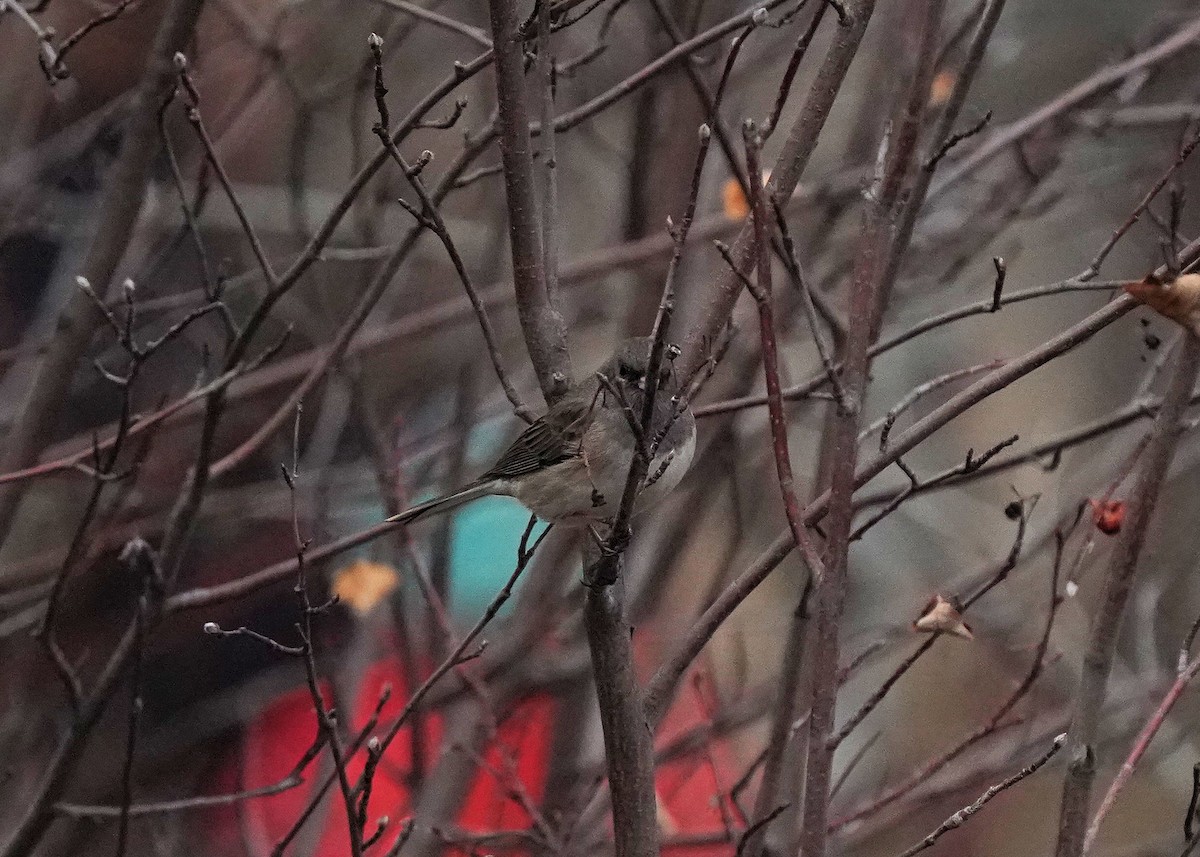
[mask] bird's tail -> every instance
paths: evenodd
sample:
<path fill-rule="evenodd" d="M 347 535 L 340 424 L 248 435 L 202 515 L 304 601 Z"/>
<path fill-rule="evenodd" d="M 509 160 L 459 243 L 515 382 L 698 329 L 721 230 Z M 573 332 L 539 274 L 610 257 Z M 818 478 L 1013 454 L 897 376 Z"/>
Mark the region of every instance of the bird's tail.
<path fill-rule="evenodd" d="M 419 518 L 440 514 L 483 496 L 496 493 L 494 484 L 490 481 L 471 484 L 453 493 L 436 498 L 417 505 L 386 519 L 387 522 L 398 522 L 409 523 Z"/>

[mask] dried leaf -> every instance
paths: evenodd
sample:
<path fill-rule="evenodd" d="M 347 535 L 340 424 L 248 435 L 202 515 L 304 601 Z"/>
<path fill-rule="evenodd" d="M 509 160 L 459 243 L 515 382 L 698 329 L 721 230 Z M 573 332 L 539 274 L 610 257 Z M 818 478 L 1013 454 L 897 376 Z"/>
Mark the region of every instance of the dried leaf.
<path fill-rule="evenodd" d="M 1200 274 L 1184 274 L 1169 282 L 1160 282 L 1153 278 L 1148 278 L 1142 281 L 1126 283 L 1123 289 L 1137 300 L 1153 309 L 1162 315 L 1182 325 L 1196 335 L 1200 335 Z"/>
<path fill-rule="evenodd" d="M 363 560 L 359 560 L 335 572 L 332 588 L 334 594 L 358 614 L 365 615 L 388 596 L 399 585 L 400 575 L 396 570 L 388 565 Z"/>
<path fill-rule="evenodd" d="M 929 633 L 939 632 L 951 634 L 969 640 L 973 640 L 973 634 L 969 626 L 963 621 L 960 608 L 956 600 L 937 594 L 928 602 L 921 615 L 913 624 L 914 630 Z"/>

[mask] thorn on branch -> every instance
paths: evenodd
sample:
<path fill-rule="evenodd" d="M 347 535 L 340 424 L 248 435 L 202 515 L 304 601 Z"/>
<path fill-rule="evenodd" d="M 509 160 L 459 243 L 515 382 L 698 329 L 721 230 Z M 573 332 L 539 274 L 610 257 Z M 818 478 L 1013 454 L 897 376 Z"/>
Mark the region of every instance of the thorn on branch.
<path fill-rule="evenodd" d="M 854 23 L 853 17 L 848 11 L 840 0 L 824 0 L 826 4 L 833 8 L 838 18 L 839 26 L 847 27 Z"/>
<path fill-rule="evenodd" d="M 735 274 L 752 296 L 757 296 L 757 285 L 753 283 L 745 273 L 741 271 L 736 261 L 733 257 L 729 246 L 724 242 L 718 239 L 714 239 L 713 244 L 722 258 L 729 267 L 731 271 Z"/>
<path fill-rule="evenodd" d="M 503 174 L 503 164 L 496 164 L 496 165 L 481 167 L 472 171 L 463 173 L 454 183 L 454 189 L 460 189 L 466 187 L 484 178 Z"/>
<path fill-rule="evenodd" d="M 995 270 L 995 278 L 990 312 L 995 313 L 1001 309 L 1002 301 L 1002 295 L 1006 279 L 1007 268 L 1005 260 L 1001 257 L 997 256 L 991 259 Z"/>
<path fill-rule="evenodd" d="M 160 598 L 164 591 L 165 583 L 161 566 L 157 553 L 142 537 L 134 537 L 127 542 L 119 555 L 119 559 L 138 579 L 147 581 L 150 586 L 150 593 Z"/>
<path fill-rule="evenodd" d="M 990 122 L 993 115 L 990 109 L 977 123 L 964 131 L 952 134 L 942 145 L 939 149 L 924 165 L 924 169 L 928 172 L 934 171 L 941 160 L 955 147 L 966 140 L 981 133 Z"/>
<path fill-rule="evenodd" d="M 305 646 L 288 646 L 277 641 L 270 637 L 243 626 L 229 630 L 223 629 L 218 623 L 210 621 L 203 624 L 203 632 L 208 635 L 219 637 L 227 637 L 244 636 L 261 643 L 281 654 L 293 657 L 304 656 L 306 651 Z"/>
<path fill-rule="evenodd" d="M 388 91 L 383 81 L 382 61 L 382 39 L 377 33 L 371 33 L 368 37 L 367 43 L 373 58 L 374 68 L 374 97 L 379 117 L 378 126 L 386 133 L 390 127 L 390 118 L 386 104 L 386 96 Z M 455 68 L 458 74 L 460 64 L 456 63 Z"/>
<path fill-rule="evenodd" d="M 35 9 L 27 9 L 17 0 L 0 1 L 0 13 L 7 7 L 32 29 L 40 44 L 39 63 L 51 86 L 70 77 L 70 72 L 64 61 L 68 53 L 93 30 L 118 18 L 133 4 L 136 0 L 122 0 L 111 8 L 100 13 L 91 19 L 55 47 L 54 40 L 57 34 L 53 28 L 49 27 L 42 28 L 33 18 L 31 12 L 40 11 L 46 4 L 41 4 Z"/>
<path fill-rule="evenodd" d="M 1193 765 L 1192 778 L 1192 792 L 1184 822 L 1184 835 L 1186 841 L 1191 842 L 1194 835 L 1194 827 L 1198 806 L 1200 802 L 1200 763 Z"/>
<path fill-rule="evenodd" d="M 459 120 L 468 104 L 467 98 L 461 98 L 456 101 L 452 112 L 442 119 L 429 120 L 425 120 L 417 124 L 417 127 L 425 129 L 448 129 L 453 127 Z"/>
<path fill-rule="evenodd" d="M 790 807 L 790 803 L 784 803 L 777 806 L 763 817 L 746 828 L 739 839 L 735 853 L 735 857 L 741 857 L 747 844 L 753 836 L 773 821 Z"/>
<path fill-rule="evenodd" d="M 407 212 L 424 228 L 436 233 L 437 231 L 437 223 L 430 218 L 408 201 L 402 198 L 397 198 L 397 203 Z"/>
<path fill-rule="evenodd" d="M 419 176 L 425 167 L 432 162 L 434 155 L 431 150 L 423 150 L 416 161 L 408 167 L 405 171 L 407 177 L 411 178 Z"/>

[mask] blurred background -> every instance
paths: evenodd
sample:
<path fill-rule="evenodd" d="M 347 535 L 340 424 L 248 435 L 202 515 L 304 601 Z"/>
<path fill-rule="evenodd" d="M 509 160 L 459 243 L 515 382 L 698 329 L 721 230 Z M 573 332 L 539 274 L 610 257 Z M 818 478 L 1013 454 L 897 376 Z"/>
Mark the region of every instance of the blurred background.
<path fill-rule="evenodd" d="M 1136 405 L 1164 385 L 1156 370 L 1181 333 L 1150 310 L 1140 308 L 1080 347 L 971 410 L 904 459 L 926 478 L 1018 434 L 999 462 L 1047 445 L 1046 455 L 913 496 L 853 545 L 843 660 L 868 651 L 838 700 L 843 716 L 857 708 L 921 640 L 910 626 L 933 593 L 964 593 L 1002 565 L 1018 533 L 1005 507 L 1023 497 L 1031 515 L 1016 568 L 969 613 L 975 640 L 941 639 L 847 741 L 838 756 L 837 853 L 896 854 L 1064 730 L 1111 537 L 1095 527 L 1086 499 L 1119 498 L 1147 421 L 1141 418 L 1051 454 L 1064 434 Z M 414 195 L 391 163 L 366 183 L 315 262 L 271 312 L 255 351 L 283 345 L 231 385 L 214 444 L 219 473 L 207 488 L 176 590 L 225 584 L 295 556 L 293 516 L 316 547 L 364 530 L 395 510 L 474 478 L 520 429 L 444 247 L 428 232 L 392 265 L 414 219 L 395 199 Z M 394 122 L 491 39 L 483 3 L 208 0 L 186 51 L 205 128 L 267 255 L 281 271 L 300 254 L 377 148 L 368 33 L 380 34 Z M 491 731 L 460 735 L 480 700 L 462 678 L 438 686 L 383 769 L 371 816 L 416 817 L 425 838 L 407 854 L 447 845 L 469 854 L 545 846 L 483 833 L 536 828 L 516 781 L 554 826 L 578 817 L 604 758 L 579 616 L 581 571 L 572 541 L 551 534 L 469 668 L 488 688 Z M 929 200 L 884 319 L 883 339 L 929 316 L 991 297 L 996 255 L 1007 263 L 1007 294 L 1079 274 L 1172 161 L 1200 112 L 1200 44 L 1193 44 L 1085 100 Z M 135 535 L 155 546 L 198 446 L 201 410 L 196 402 L 130 441 L 117 479 L 77 537 L 93 479 L 76 467 L 30 476 L 0 553 L 1 832 L 12 829 L 72 712 L 36 632 L 64 562 L 71 566 L 56 625 L 65 656 L 89 685 L 132 616 L 140 588 L 118 556 Z M 141 0 L 85 35 L 62 61 L 70 73 L 51 85 L 39 62 L 39 38 L 9 2 L 0 15 L 0 415 L 10 426 L 101 220 L 97 205 L 164 3 Z M 598 366 L 622 337 L 650 330 L 671 249 L 665 220 L 684 211 L 705 110 L 681 64 L 556 137 L 562 310 L 577 371 Z M 313 739 L 312 709 L 298 662 L 250 639 L 203 635 L 205 621 L 293 641 L 297 610 L 291 577 L 226 602 L 167 615 L 147 641 L 139 678 L 143 702 L 131 782 L 135 803 L 237 791 L 282 781 Z M 310 564 L 312 590 L 341 599 L 316 621 L 317 659 L 346 728 L 360 728 L 388 683 L 393 715 L 509 579 L 527 515 L 513 500 L 489 499 Z M 661 510 L 639 522 L 627 567 L 631 621 L 643 680 L 709 601 L 785 527 L 762 406 L 705 415 L 696 465 Z M 728 855 L 721 799 L 759 754 L 803 567 L 792 556 L 723 625 L 688 678 L 657 744 L 707 724 L 706 752 L 684 749 L 663 765 L 660 826 L 671 849 Z M 105 295 L 135 283 L 138 337 L 149 342 L 205 301 L 205 270 L 239 320 L 266 290 L 246 235 L 177 97 L 161 120 L 197 234 L 188 233 L 170 160 L 159 144 L 135 229 Z M 800 258 L 822 303 L 842 313 L 867 179 L 907 65 L 909 0 L 883 0 L 787 215 Z M 1093 74 L 1195 23 L 1193 3 L 1009 0 L 958 124 L 1015 122 Z M 452 182 L 441 212 L 496 328 L 501 357 L 526 404 L 543 407 L 513 307 L 504 187 L 496 145 L 479 145 L 495 110 L 495 80 L 486 68 L 439 101 L 429 115 L 451 127 L 417 129 L 401 146 L 410 163 L 428 149 L 425 183 Z M 1107 780 L 1174 675 L 1180 644 L 1200 609 L 1195 437 L 1186 434 L 1153 526 L 1110 687 L 1099 782 Z M 874 362 L 866 425 L 927 380 L 1020 355 L 1105 303 L 1110 291 L 1044 296 L 944 326 L 888 351 Z M 1177 854 L 1197 748 L 1195 701 L 1185 695 L 1103 829 L 1096 855 Z M 673 46 L 651 3 L 608 1 L 556 36 L 556 116 L 588 103 Z M 134 818 L 129 853 L 269 854 L 298 816 L 323 760 L 302 786 L 274 796 Z M 1061 764 L 1004 795 L 931 854 L 1049 853 L 1056 825 Z M 123 399 L 89 362 L 115 369 L 126 358 L 107 327 L 91 341 L 41 456 L 92 465 L 91 438 L 111 435 Z M 745 199 L 716 145 L 705 163 L 696 223 L 678 282 L 681 331 L 724 266 L 710 239 L 731 240 L 746 213 Z M 146 362 L 129 397 L 135 413 L 150 413 L 212 379 L 226 334 L 215 312 L 194 322 Z M 1001 727 L 935 775 L 861 819 L 856 813 L 978 728 L 1028 672 L 1047 619 L 1056 531 L 1065 534 L 1063 577 L 1077 583 L 1056 614 L 1041 675 Z M 768 114 L 803 20 L 749 35 L 720 109 L 728 127 Z M 131 695 L 123 688 L 98 723 L 66 792 L 69 804 L 119 805 Z M 742 300 L 728 350 L 699 405 L 762 392 L 754 304 Z M 1165 194 L 1104 262 L 1102 279 L 1138 279 L 1161 263 Z M 780 284 L 777 310 L 785 384 L 802 382 L 821 367 L 796 290 Z M 801 490 L 815 496 L 826 398 L 790 402 L 791 451 Z M 112 853 L 116 823 L 63 809 L 37 853 Z M 242 452 L 359 311 L 367 314 L 345 350 L 261 444 Z M 977 4 L 951 0 L 944 23 L 946 54 L 929 102 L 947 98 Z M 700 33 L 748 7 L 728 0 L 665 2 L 682 34 Z M 49 0 L 33 19 L 61 39 L 109 8 L 100 2 Z M 329 800 L 292 845 L 300 854 L 348 854 Z M 861 491 L 863 524 L 907 478 L 894 467 Z M 1197 234 L 1194 165 L 1177 173 L 1184 240 Z M 940 385 L 898 418 L 898 431 L 978 375 Z M 693 70 L 714 86 L 731 37 L 698 51 Z M 816 65 L 808 58 L 779 124 L 790 126 Z M 822 53 L 835 26 L 826 21 L 812 47 Z M 299 472 L 294 492 L 279 475 L 281 463 Z"/>

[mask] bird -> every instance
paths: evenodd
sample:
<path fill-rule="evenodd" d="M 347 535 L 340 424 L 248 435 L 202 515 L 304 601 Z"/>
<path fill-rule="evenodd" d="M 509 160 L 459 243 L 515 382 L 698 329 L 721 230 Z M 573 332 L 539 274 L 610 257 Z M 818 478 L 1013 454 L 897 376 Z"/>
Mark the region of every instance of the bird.
<path fill-rule="evenodd" d="M 447 512 L 485 495 L 513 496 L 538 518 L 551 523 L 590 524 L 611 520 L 617 513 L 639 439 L 632 426 L 639 423 L 646 395 L 646 383 L 653 340 L 649 337 L 634 337 L 622 342 L 610 359 L 596 372 L 577 382 L 538 419 L 523 430 L 491 467 L 468 485 L 387 518 L 387 522 L 407 523 Z M 695 419 L 689 408 L 673 399 L 681 388 L 668 355 L 679 351 L 668 345 L 662 364 L 649 427 L 643 438 L 653 453 L 637 502 L 638 510 L 654 505 L 677 485 L 691 465 L 695 449 Z"/>

